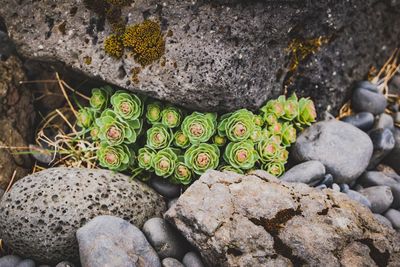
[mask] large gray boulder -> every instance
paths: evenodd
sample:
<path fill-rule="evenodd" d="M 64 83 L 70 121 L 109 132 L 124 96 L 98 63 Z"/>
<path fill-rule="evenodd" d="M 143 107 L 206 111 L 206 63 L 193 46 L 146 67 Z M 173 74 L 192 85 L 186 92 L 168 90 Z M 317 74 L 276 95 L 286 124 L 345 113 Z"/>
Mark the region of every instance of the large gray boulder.
<path fill-rule="evenodd" d="M 120 218 L 112 216 L 100 216 L 95 218 L 78 230 L 76 234 L 79 245 L 80 261 L 82 267 L 100 267 L 107 266 L 130 267 L 162 267 L 156 252 L 149 243 L 144 235 L 139 228 Z"/>
<path fill-rule="evenodd" d="M 232 110 L 240 107 L 257 108 L 267 99 L 279 95 L 288 84 L 290 92 L 295 89 L 301 95 L 311 96 L 317 103 L 319 109 L 329 106 L 336 112 L 345 101 L 353 82 L 362 79 L 368 72 L 371 64 L 379 66 L 388 58 L 398 43 L 400 28 L 395 26 L 400 23 L 400 9 L 397 1 L 358 0 L 352 1 L 254 1 L 234 0 L 202 1 L 150 0 L 134 1 L 133 5 L 123 8 L 121 16 L 131 24 L 142 22 L 145 17 L 160 21 L 163 34 L 167 35 L 165 56 L 144 69 L 130 57 L 117 60 L 105 55 L 103 48 L 105 38 L 111 33 L 110 24 L 85 7 L 82 0 L 37 1 L 4 1 L 0 7 L 0 15 L 4 20 L 10 36 L 15 40 L 18 50 L 24 57 L 63 63 L 75 70 L 130 90 L 170 101 L 193 109 L 210 110 Z M 139 74 L 131 81 L 132 69 L 136 74 L 139 66 Z M 101 1 L 90 1 L 101 7 Z M 330 91 L 326 95 L 320 91 Z"/>
<path fill-rule="evenodd" d="M 293 156 L 297 161 L 302 162 L 312 160 L 320 161 L 325 167 L 327 172 L 333 175 L 335 183 L 350 183 L 356 180 L 366 169 L 369 163 L 373 150 L 373 145 L 371 140 L 367 134 L 350 124 L 333 119 L 328 121 L 322 121 L 314 124 L 299 135 L 293 148 Z"/>
<path fill-rule="evenodd" d="M 400 266 L 400 234 L 380 223 L 368 209 L 349 199 L 346 195 L 329 189 L 318 190 L 301 183 L 287 183 L 260 171 L 247 176 L 226 172 L 208 171 L 187 190 L 183 194 L 174 206 L 169 209 L 165 215 L 202 254 L 204 260 L 211 266 L 364 266 Z"/>
<path fill-rule="evenodd" d="M 62 168 L 52 168 L 28 176 L 15 183 L 10 191 L 4 195 L 0 203 L 0 235 L 4 242 L 18 255 L 41 262 L 54 265 L 59 262 L 65 260 L 76 262 L 78 258 L 78 246 L 75 236 L 75 232 L 88 221 L 99 215 L 113 215 L 124 219 L 141 228 L 145 221 L 155 216 L 161 216 L 166 207 L 164 199 L 148 186 L 138 181 L 130 181 L 128 176 L 105 170 L 76 169 Z"/>

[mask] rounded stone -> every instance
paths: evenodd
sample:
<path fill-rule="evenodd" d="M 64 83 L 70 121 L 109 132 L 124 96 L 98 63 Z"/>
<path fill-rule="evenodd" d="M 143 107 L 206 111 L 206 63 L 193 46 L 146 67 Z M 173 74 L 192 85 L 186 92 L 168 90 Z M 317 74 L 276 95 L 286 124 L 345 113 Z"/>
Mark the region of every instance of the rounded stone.
<path fill-rule="evenodd" d="M 104 266 L 129 267 L 137 266 L 162 267 L 156 252 L 149 243 L 144 235 L 139 228 L 120 218 L 112 216 L 98 216 L 79 229 L 76 234 L 79 246 L 80 261 L 83 267 L 100 267 Z"/>
<path fill-rule="evenodd" d="M 165 179 L 157 177 L 153 177 L 149 182 L 150 186 L 160 194 L 165 197 L 170 199 L 175 198 L 179 196 L 181 192 L 181 186 L 179 185 L 173 184 L 169 182 Z"/>
<path fill-rule="evenodd" d="M 374 187 L 370 187 L 363 189 L 359 190 L 358 192 L 365 196 L 370 202 L 371 204 L 371 212 L 376 213 L 380 214 L 387 210 L 391 205 L 393 201 L 393 195 L 390 187 L 388 186 L 372 186 Z"/>
<path fill-rule="evenodd" d="M 389 209 L 389 210 L 385 212 L 384 216 L 390 221 L 394 229 L 400 230 L 400 211 L 399 211 L 395 209 Z"/>
<path fill-rule="evenodd" d="M 205 267 L 205 266 L 200 256 L 195 252 L 189 252 L 187 253 L 186 253 L 182 261 L 185 266 L 186 267 Z"/>
<path fill-rule="evenodd" d="M 313 160 L 298 164 L 286 171 L 280 179 L 286 182 L 299 182 L 307 184 L 314 184 L 314 185 L 324 178 L 325 172 L 325 168 L 323 164 L 318 161 Z"/>
<path fill-rule="evenodd" d="M 319 183 L 324 184 L 328 187 L 331 187 L 333 183 L 333 177 L 332 175 L 328 173 L 328 174 L 325 175 L 323 180 Z"/>
<path fill-rule="evenodd" d="M 19 264 L 14 267 L 35 267 L 36 265 L 34 261 L 30 259 L 25 259 L 18 263 Z"/>
<path fill-rule="evenodd" d="M 384 216 L 380 214 L 374 213 L 374 217 L 383 224 L 391 228 L 393 228 L 392 223 Z"/>
<path fill-rule="evenodd" d="M 166 221 L 161 218 L 152 218 L 145 223 L 142 229 L 146 237 L 150 243 L 155 249 L 160 257 L 160 258 L 164 259 L 169 257 L 178 259 L 182 259 L 184 255 L 188 250 L 190 246 L 181 234 Z"/>
<path fill-rule="evenodd" d="M 165 200 L 148 186 L 138 181 L 130 181 L 130 177 L 107 170 L 100 170 L 61 168 L 52 168 L 47 170 L 30 175 L 16 182 L 10 191 L 6 193 L 0 203 L 0 235 L 8 246 L 17 254 L 36 261 L 52 265 L 64 260 L 76 262 L 78 257 L 78 246 L 75 236 L 75 231 L 92 218 L 101 215 L 114 215 L 126 219 L 136 226 L 141 227 L 147 219 L 156 216 L 161 216 L 166 208 Z"/>
<path fill-rule="evenodd" d="M 392 131 L 386 128 L 378 128 L 380 129 L 375 129 L 369 132 L 369 135 L 372 141 L 373 145 L 373 153 L 369 163 L 368 170 L 374 169 L 392 150 L 395 146 L 395 139 L 393 134 Z"/>
<path fill-rule="evenodd" d="M 342 118 L 341 121 L 348 123 L 364 131 L 368 131 L 369 130 L 373 127 L 374 123 L 374 119 L 375 119 L 373 114 L 369 112 L 360 112 L 354 115 L 350 115 Z"/>
<path fill-rule="evenodd" d="M 179 261 L 173 258 L 164 258 L 166 259 L 162 260 L 162 266 L 165 267 L 187 267 L 185 266 Z"/>
<path fill-rule="evenodd" d="M 74 267 L 76 266 L 72 263 L 67 261 L 64 261 L 59 263 L 54 267 Z"/>
<path fill-rule="evenodd" d="M 312 160 L 320 161 L 325 167 L 327 172 L 333 175 L 335 183 L 350 183 L 358 178 L 367 167 L 373 151 L 373 145 L 368 135 L 359 129 L 349 124 L 335 120 L 329 120 L 316 123 L 311 126 L 307 129 L 298 137 L 293 149 L 292 154 L 297 161 L 302 162 Z"/>
<path fill-rule="evenodd" d="M 394 128 L 394 122 L 393 117 L 385 113 L 384 113 L 379 116 L 379 117 L 376 121 L 374 128 L 379 129 L 379 128 L 384 129 L 384 128 L 388 129 L 392 131 Z"/>
<path fill-rule="evenodd" d="M 21 258 L 15 255 L 6 255 L 8 256 L 1 257 L 0 260 L 0 266 L 3 267 L 16 267 L 18 263 L 20 263 L 22 261 Z"/>
<path fill-rule="evenodd" d="M 346 193 L 350 190 L 350 188 L 348 184 L 339 184 L 341 191 L 341 192 Z"/>
<path fill-rule="evenodd" d="M 366 207 L 371 208 L 371 204 L 369 200 L 364 196 L 356 191 L 352 190 L 348 190 L 346 193 L 347 196 L 352 199 L 358 202 Z"/>
<path fill-rule="evenodd" d="M 363 89 L 368 90 L 372 92 L 379 92 L 379 90 L 377 84 L 373 83 L 369 81 L 358 81 L 355 88 L 358 89 Z"/>
<path fill-rule="evenodd" d="M 353 109 L 360 112 L 370 112 L 375 115 L 378 115 L 384 112 L 387 105 L 387 101 L 384 95 L 378 92 L 358 87 L 353 92 L 351 103 Z"/>
<path fill-rule="evenodd" d="M 400 173 L 400 128 L 396 127 L 395 128 L 393 134 L 394 135 L 395 145 L 394 147 L 388 156 L 384 159 L 385 163 L 386 163 L 390 166 L 398 173 Z"/>

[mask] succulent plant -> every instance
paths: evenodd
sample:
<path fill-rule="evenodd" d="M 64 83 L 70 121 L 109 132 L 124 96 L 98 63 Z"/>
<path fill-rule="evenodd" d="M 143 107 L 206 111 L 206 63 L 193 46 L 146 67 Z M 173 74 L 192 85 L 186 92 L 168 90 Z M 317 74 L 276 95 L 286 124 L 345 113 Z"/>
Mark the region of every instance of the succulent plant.
<path fill-rule="evenodd" d="M 183 157 L 178 157 L 178 161 L 175 167 L 173 178 L 174 181 L 181 184 L 186 185 L 190 184 L 193 178 L 193 174 L 191 169 L 184 163 L 184 161 Z"/>
<path fill-rule="evenodd" d="M 278 177 L 283 174 L 284 170 L 284 164 L 281 162 L 269 162 L 262 165 L 262 169 L 275 176 Z"/>
<path fill-rule="evenodd" d="M 258 143 L 260 141 L 264 138 L 262 129 L 260 128 L 262 127 L 256 126 L 250 136 L 250 140 L 254 142 L 254 143 Z"/>
<path fill-rule="evenodd" d="M 158 151 L 154 157 L 152 159 L 152 166 L 156 175 L 162 177 L 166 178 L 172 175 L 173 174 L 177 163 L 178 157 L 178 151 L 169 147 L 163 149 Z"/>
<path fill-rule="evenodd" d="M 181 110 L 175 107 L 171 106 L 167 107 L 161 112 L 161 123 L 168 127 L 169 128 L 175 128 L 179 126 L 182 120 L 182 114 Z"/>
<path fill-rule="evenodd" d="M 184 160 L 186 165 L 193 170 L 196 174 L 201 175 L 208 169 L 216 169 L 219 163 L 220 151 L 216 145 L 204 143 L 200 143 L 202 144 L 193 145 L 187 149 L 184 155 Z"/>
<path fill-rule="evenodd" d="M 107 109 L 102 112 L 100 117 L 96 119 L 96 123 L 99 128 L 99 139 L 106 142 L 110 145 L 118 145 L 122 143 L 129 144 L 134 143 L 141 131 L 142 125 L 141 121 L 137 119 L 128 121 L 120 120 L 116 113 L 112 109 Z"/>
<path fill-rule="evenodd" d="M 95 119 L 94 111 L 90 108 L 86 107 L 82 108 L 77 112 L 77 120 L 76 122 L 78 126 L 82 128 L 87 129 L 91 127 Z"/>
<path fill-rule="evenodd" d="M 149 103 L 146 108 L 146 117 L 147 121 L 151 124 L 156 124 L 154 123 L 160 122 L 161 118 L 162 104 L 159 102 L 151 102 L 153 103 Z"/>
<path fill-rule="evenodd" d="M 222 116 L 220 122 L 218 126 L 218 134 L 222 136 L 226 136 L 230 141 L 235 142 L 245 140 L 249 138 L 253 131 L 255 127 L 254 119 L 254 115 L 252 112 L 245 109 L 241 109 L 239 110 Z"/>
<path fill-rule="evenodd" d="M 115 171 L 123 171 L 127 169 L 131 165 L 134 158 L 134 154 L 133 151 L 130 151 L 127 146 L 123 144 L 115 146 L 110 146 L 105 143 L 101 143 L 100 147 L 97 151 L 97 157 L 101 166 Z"/>
<path fill-rule="evenodd" d="M 269 131 L 271 135 L 281 135 L 282 131 L 282 124 L 278 122 L 277 122 L 273 124 L 272 124 L 268 127 L 268 131 Z"/>
<path fill-rule="evenodd" d="M 139 167 L 145 170 L 151 170 L 152 168 L 152 159 L 156 154 L 156 152 L 150 148 L 146 147 L 145 147 L 138 149 L 138 163 Z"/>
<path fill-rule="evenodd" d="M 181 128 L 184 134 L 188 137 L 191 144 L 197 144 L 206 142 L 212 137 L 216 130 L 216 114 L 212 113 L 204 113 L 194 112 L 185 118 L 182 123 Z"/>
<path fill-rule="evenodd" d="M 283 148 L 281 148 L 278 152 L 276 156 L 276 161 L 283 163 L 286 163 L 288 159 L 289 154 L 288 150 L 287 150 Z"/>
<path fill-rule="evenodd" d="M 223 165 L 222 165 L 218 167 L 218 170 L 222 172 L 224 171 L 228 171 L 240 174 L 244 174 L 244 172 L 240 169 L 234 167 L 230 165 L 225 165 L 227 164 Z"/>
<path fill-rule="evenodd" d="M 175 131 L 173 143 L 176 147 L 184 149 L 190 146 L 190 142 L 188 137 L 180 130 L 176 132 Z"/>
<path fill-rule="evenodd" d="M 262 116 L 258 115 L 254 115 L 253 119 L 256 126 L 261 127 L 263 126 L 265 122 Z"/>
<path fill-rule="evenodd" d="M 168 128 L 164 125 L 160 123 L 155 123 L 151 128 L 147 130 L 147 146 L 150 148 L 157 150 L 165 148 L 169 146 L 172 140 L 171 132 L 169 128 Z"/>
<path fill-rule="evenodd" d="M 315 107 L 313 101 L 307 98 L 301 98 L 299 102 L 299 113 L 297 119 L 298 122 L 305 125 L 309 125 L 313 122 L 315 122 L 317 114 L 316 113 Z"/>
<path fill-rule="evenodd" d="M 285 146 L 289 146 L 296 141 L 296 130 L 292 124 L 288 123 L 284 123 L 282 127 L 282 135 L 281 133 L 282 140 L 282 144 Z"/>
<path fill-rule="evenodd" d="M 100 128 L 95 124 L 94 123 L 90 129 L 90 135 L 93 141 L 99 140 L 99 136 Z"/>
<path fill-rule="evenodd" d="M 227 142 L 227 138 L 223 136 L 218 135 L 214 135 L 212 139 L 213 144 L 214 144 L 220 147 L 224 146 Z"/>
<path fill-rule="evenodd" d="M 278 153 L 282 148 L 280 145 L 274 142 L 271 139 L 267 138 L 269 139 L 264 139 L 257 144 L 256 147 L 258 154 L 260 157 L 261 162 L 265 163 L 266 162 L 271 161 L 277 157 Z"/>
<path fill-rule="evenodd" d="M 268 125 L 272 125 L 278 122 L 278 119 L 276 115 L 272 113 L 265 113 L 263 118 L 267 124 Z"/>
<path fill-rule="evenodd" d="M 276 116 L 278 118 L 282 117 L 285 113 L 284 107 L 285 101 L 285 96 L 281 96 L 277 99 L 268 101 L 260 110 L 266 114 L 272 114 Z M 264 119 L 266 119 L 265 117 L 264 115 Z"/>
<path fill-rule="evenodd" d="M 92 93 L 91 97 L 89 101 L 91 106 L 93 110 L 100 111 L 104 110 L 107 106 L 112 90 L 113 89 L 109 86 L 103 86 L 105 87 L 97 88 L 93 88 L 91 92 Z"/>
<path fill-rule="evenodd" d="M 284 108 L 285 114 L 281 117 L 284 119 L 291 121 L 297 117 L 299 113 L 299 103 L 296 94 L 294 94 L 286 100 L 284 104 Z"/>
<path fill-rule="evenodd" d="M 228 144 L 226 148 L 223 156 L 224 160 L 228 163 L 233 167 L 239 169 L 247 170 L 253 168 L 255 164 L 259 157 L 254 147 L 254 143 L 250 140 L 246 140 L 238 142 L 232 142 Z"/>
<path fill-rule="evenodd" d="M 139 118 L 142 114 L 143 112 L 143 108 L 142 101 L 136 95 L 128 93 L 124 91 L 121 90 L 114 93 L 111 98 L 111 103 L 113 107 L 116 114 L 122 118 L 126 120 L 135 120 Z"/>

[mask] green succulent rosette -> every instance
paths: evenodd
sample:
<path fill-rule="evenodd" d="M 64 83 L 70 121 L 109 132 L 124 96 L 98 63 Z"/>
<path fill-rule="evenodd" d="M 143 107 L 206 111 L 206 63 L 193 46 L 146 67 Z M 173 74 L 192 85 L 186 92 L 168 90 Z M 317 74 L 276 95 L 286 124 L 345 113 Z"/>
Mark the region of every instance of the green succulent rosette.
<path fill-rule="evenodd" d="M 165 148 L 169 146 L 172 140 L 171 132 L 169 128 L 168 128 L 164 125 L 160 123 L 155 123 L 151 128 L 147 130 L 147 146 L 150 148 L 157 150 Z"/>
<path fill-rule="evenodd" d="M 202 144 L 193 145 L 188 149 L 186 151 L 184 155 L 184 160 L 185 164 L 197 174 L 202 175 L 206 170 L 211 169 L 216 169 L 219 163 L 220 151 L 217 146 L 213 144 L 201 143 Z"/>
<path fill-rule="evenodd" d="M 97 156 L 100 166 L 107 168 L 114 171 L 122 171 L 127 170 L 130 165 L 131 165 L 134 158 L 134 152 L 129 150 L 127 146 L 123 144 L 115 146 L 110 146 L 106 143 L 102 143 L 97 151 Z"/>
<path fill-rule="evenodd" d="M 269 162 L 262 165 L 262 169 L 275 176 L 278 177 L 283 174 L 284 170 L 285 172 L 284 164 L 281 162 Z"/>
<path fill-rule="evenodd" d="M 254 119 L 254 115 L 252 112 L 245 109 L 241 109 L 232 113 L 226 114 L 221 117 L 221 120 L 218 126 L 218 134 L 222 136 L 226 136 L 230 141 L 235 142 L 245 140 L 249 138 L 253 131 L 255 127 Z"/>
<path fill-rule="evenodd" d="M 95 119 L 95 115 L 93 110 L 91 108 L 86 107 L 79 109 L 79 110 L 76 115 L 77 119 L 76 123 L 77 123 L 78 126 L 82 128 L 87 129 L 91 127 Z"/>
<path fill-rule="evenodd" d="M 286 101 L 285 96 L 281 96 L 277 99 L 268 101 L 260 110 L 266 114 L 273 114 L 278 118 L 279 118 L 285 115 L 285 112 L 284 105 Z M 264 118 L 265 120 L 265 116 L 264 114 Z"/>
<path fill-rule="evenodd" d="M 182 123 L 181 128 L 184 134 L 188 137 L 191 144 L 197 144 L 207 142 L 214 134 L 216 130 L 216 124 L 217 126 L 216 118 L 216 114 L 212 113 L 204 113 L 194 112 L 185 118 Z"/>
<path fill-rule="evenodd" d="M 236 168 L 230 165 L 225 165 L 227 164 L 223 165 L 222 165 L 218 167 L 218 170 L 222 172 L 224 171 L 228 171 L 240 174 L 244 174 L 243 170 Z"/>
<path fill-rule="evenodd" d="M 282 137 L 279 135 L 270 135 L 268 139 L 269 139 L 269 141 L 274 143 L 278 145 L 281 145 L 282 143 Z"/>
<path fill-rule="evenodd" d="M 276 156 L 276 161 L 284 163 L 286 163 L 288 159 L 289 154 L 288 150 L 284 149 L 286 148 L 281 148 L 278 152 Z"/>
<path fill-rule="evenodd" d="M 271 136 L 272 135 L 281 135 L 282 133 L 283 125 L 281 123 L 277 122 L 273 124 L 269 126 L 268 125 L 268 130 Z"/>
<path fill-rule="evenodd" d="M 93 88 L 91 91 L 91 97 L 89 101 L 92 108 L 97 111 L 101 111 L 105 109 L 106 108 L 108 104 L 109 98 L 112 92 L 112 88 L 109 86 L 103 86 L 105 87 L 97 88 Z"/>
<path fill-rule="evenodd" d="M 299 114 L 299 103 L 296 95 L 294 94 L 286 100 L 284 104 L 284 109 L 285 113 L 282 117 L 283 119 L 291 121 L 296 118 Z"/>
<path fill-rule="evenodd" d="M 188 137 L 180 130 L 176 132 L 175 132 L 174 136 L 173 143 L 176 147 L 184 149 L 190 146 L 190 142 Z"/>
<path fill-rule="evenodd" d="M 161 123 L 168 127 L 169 128 L 174 128 L 178 127 L 181 123 L 182 119 L 182 114 L 181 110 L 175 107 L 169 106 L 171 107 L 166 107 L 161 113 Z"/>
<path fill-rule="evenodd" d="M 265 113 L 264 117 L 263 117 L 267 125 L 272 125 L 278 122 L 278 119 L 276 115 L 272 113 Z"/>
<path fill-rule="evenodd" d="M 282 144 L 285 146 L 289 146 L 296 141 L 296 130 L 293 125 L 288 123 L 284 123 L 282 127 L 282 135 L 281 133 L 282 140 Z"/>
<path fill-rule="evenodd" d="M 265 121 L 264 120 L 262 116 L 258 115 L 254 115 L 253 119 L 256 126 L 261 127 L 263 126 Z"/>
<path fill-rule="evenodd" d="M 228 144 L 226 148 L 224 153 L 223 158 L 228 164 L 235 168 L 240 169 L 247 170 L 253 168 L 259 157 L 254 147 L 254 143 L 250 140 L 245 140 L 238 142 L 232 142 Z"/>
<path fill-rule="evenodd" d="M 265 163 L 266 162 L 271 161 L 277 157 L 279 152 L 282 148 L 281 146 L 270 139 L 263 139 L 263 140 L 258 143 L 257 142 L 256 149 L 260 158 L 261 162 Z"/>
<path fill-rule="evenodd" d="M 317 116 L 315 108 L 313 101 L 307 98 L 301 98 L 299 101 L 299 113 L 297 117 L 297 121 L 301 124 L 310 126 L 309 125 L 313 122 L 315 122 Z"/>
<path fill-rule="evenodd" d="M 225 145 L 227 141 L 227 138 L 223 136 L 218 135 L 214 135 L 212 138 L 212 140 L 213 144 L 218 145 L 216 146 L 221 147 Z"/>
<path fill-rule="evenodd" d="M 152 170 L 152 159 L 156 154 L 156 152 L 150 148 L 146 147 L 145 147 L 138 149 L 138 157 L 137 159 L 139 167 L 145 170 Z"/>
<path fill-rule="evenodd" d="M 260 128 L 262 127 L 256 126 L 250 136 L 250 140 L 254 142 L 255 143 L 257 143 L 263 139 L 264 139 L 264 134 L 262 129 Z"/>
<path fill-rule="evenodd" d="M 157 152 L 155 156 L 152 159 L 152 166 L 156 175 L 162 177 L 166 178 L 172 175 L 174 172 L 178 159 L 178 151 L 174 149 L 167 147 Z"/>
<path fill-rule="evenodd" d="M 110 109 L 105 109 L 102 113 L 100 117 L 96 119 L 96 123 L 99 128 L 99 132 L 98 136 L 101 141 L 106 142 L 110 145 L 118 145 L 123 143 L 128 144 L 134 143 L 141 131 L 142 127 L 142 123 L 139 119 L 126 121 L 120 119 L 114 111 Z"/>
<path fill-rule="evenodd" d="M 146 108 L 146 118 L 149 124 L 154 124 L 161 121 L 162 104 L 159 102 L 151 102 L 153 103 L 149 103 Z"/>
<path fill-rule="evenodd" d="M 175 169 L 173 175 L 173 181 L 181 184 L 186 185 L 190 184 L 194 176 L 192 170 L 182 161 L 184 161 L 183 157 L 178 157 L 178 161 L 175 167 Z"/>
<path fill-rule="evenodd" d="M 90 130 L 90 135 L 93 141 L 99 140 L 99 136 L 100 128 L 95 124 L 93 124 Z"/>
<path fill-rule="evenodd" d="M 142 114 L 143 112 L 143 106 L 142 102 L 139 97 L 133 94 L 120 90 L 120 91 L 115 92 L 111 97 L 111 103 L 116 114 L 122 118 L 126 120 L 135 120 L 139 118 Z"/>

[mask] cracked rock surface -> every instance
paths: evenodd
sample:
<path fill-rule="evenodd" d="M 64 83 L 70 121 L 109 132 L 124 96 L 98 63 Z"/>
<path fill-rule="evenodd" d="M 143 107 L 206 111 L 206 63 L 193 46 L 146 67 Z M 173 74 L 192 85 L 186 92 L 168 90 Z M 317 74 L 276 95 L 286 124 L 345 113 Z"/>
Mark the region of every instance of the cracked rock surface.
<path fill-rule="evenodd" d="M 139 65 L 126 53 L 122 60 L 116 60 L 104 54 L 104 40 L 110 33 L 110 25 L 85 7 L 82 0 L 4 1 L 0 7 L 0 15 L 5 21 L 9 34 L 16 43 L 18 50 L 24 57 L 63 63 L 75 70 L 106 81 L 121 87 L 175 103 L 192 109 L 230 111 L 241 107 L 256 108 L 268 99 L 278 96 L 284 91 L 283 86 L 291 79 L 293 83 L 289 89 L 303 95 L 312 97 L 320 111 L 330 105 L 333 112 L 337 111 L 349 96 L 352 83 L 365 77 L 370 69 L 371 64 L 382 65 L 396 47 L 400 33 L 400 4 L 396 1 L 359 0 L 349 1 L 280 1 L 208 0 L 186 1 L 166 0 L 161 2 L 157 0 L 140 0 L 122 10 L 122 16 L 130 25 L 148 19 L 159 20 L 164 35 L 169 32 L 173 35 L 166 38 L 166 51 L 163 58 L 140 70 L 136 82 L 131 82 L 132 70 Z M 303 60 L 292 74 L 288 73 L 293 58 L 287 49 L 293 40 L 309 41 L 321 37 L 330 40 L 314 53 L 305 51 Z M 329 95 L 320 93 L 329 90 Z"/>
<path fill-rule="evenodd" d="M 400 266 L 400 235 L 375 219 L 371 212 L 350 199 L 344 194 L 329 190 L 320 191 L 299 183 L 285 183 L 261 171 L 257 171 L 245 176 L 228 172 L 208 171 L 181 196 L 175 205 L 168 210 L 165 217 L 177 227 L 189 241 L 201 251 L 203 258 L 211 266 L 350 266 Z"/>

